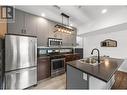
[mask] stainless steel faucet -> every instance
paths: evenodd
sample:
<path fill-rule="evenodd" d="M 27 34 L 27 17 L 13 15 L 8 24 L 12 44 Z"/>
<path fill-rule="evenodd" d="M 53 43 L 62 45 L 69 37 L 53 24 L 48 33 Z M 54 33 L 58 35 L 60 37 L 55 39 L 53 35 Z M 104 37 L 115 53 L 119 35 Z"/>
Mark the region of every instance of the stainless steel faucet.
<path fill-rule="evenodd" d="M 94 48 L 91 53 L 93 55 L 94 50 L 96 50 L 98 53 L 98 63 L 100 63 L 100 53 L 99 49 L 95 48 Z"/>

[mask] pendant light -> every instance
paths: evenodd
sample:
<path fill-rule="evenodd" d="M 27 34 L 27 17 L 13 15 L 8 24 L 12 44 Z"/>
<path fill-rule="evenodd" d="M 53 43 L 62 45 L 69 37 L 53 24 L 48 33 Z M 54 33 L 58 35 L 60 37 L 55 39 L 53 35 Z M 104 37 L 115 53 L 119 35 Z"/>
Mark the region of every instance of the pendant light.
<path fill-rule="evenodd" d="M 72 34 L 73 30 L 74 31 L 72 27 L 69 26 L 69 16 L 63 13 L 61 13 L 62 19 L 62 24 L 59 24 L 55 25 L 56 30 L 54 31 L 56 32 L 60 32 L 70 34 Z M 67 23 L 65 25 L 64 22 L 64 17 L 67 21 Z"/>

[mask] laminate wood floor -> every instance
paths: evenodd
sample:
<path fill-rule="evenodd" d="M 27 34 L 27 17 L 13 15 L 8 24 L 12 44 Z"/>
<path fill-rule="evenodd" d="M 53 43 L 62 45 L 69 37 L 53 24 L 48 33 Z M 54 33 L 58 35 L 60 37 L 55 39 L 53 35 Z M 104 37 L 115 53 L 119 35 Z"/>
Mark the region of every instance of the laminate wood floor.
<path fill-rule="evenodd" d="M 59 90 L 57 89 L 61 90 L 66 88 L 66 74 L 62 74 L 62 75 L 52 78 L 48 78 L 38 82 L 38 85 L 34 87 L 33 87 L 29 89 L 36 90 L 42 90 L 40 89 L 44 90 L 42 89 L 47 90 L 45 89 L 49 90 L 53 90 L 51 89 L 55 90 Z"/>
<path fill-rule="evenodd" d="M 121 72 L 122 71 L 117 71 L 115 75 L 115 78 L 116 80 L 113 86 L 112 85 L 112 89 L 117 89 L 115 90 L 122 89 L 120 90 L 124 89 L 122 90 L 127 89 L 127 73 Z"/>
<path fill-rule="evenodd" d="M 52 78 L 48 78 L 38 82 L 38 85 L 34 87 L 29 88 L 29 89 L 34 90 L 47 90 L 45 89 L 49 90 L 53 90 L 51 89 L 56 90 L 62 90 L 63 88 L 63 91 L 66 87 L 66 74 L 62 74 L 62 75 Z M 114 91 L 114 89 L 118 90 L 119 89 L 124 89 L 122 90 L 127 89 L 127 73 L 121 72 L 122 71 L 117 71 L 115 75 L 116 81 L 112 87 L 111 89 L 113 89 Z"/>

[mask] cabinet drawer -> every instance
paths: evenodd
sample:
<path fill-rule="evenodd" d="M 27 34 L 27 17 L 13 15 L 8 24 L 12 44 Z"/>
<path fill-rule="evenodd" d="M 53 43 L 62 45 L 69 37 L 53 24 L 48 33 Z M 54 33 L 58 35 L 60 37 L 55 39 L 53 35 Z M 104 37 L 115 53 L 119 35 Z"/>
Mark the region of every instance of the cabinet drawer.
<path fill-rule="evenodd" d="M 49 63 L 49 60 L 38 60 L 38 64 Z"/>
<path fill-rule="evenodd" d="M 37 77 L 38 81 L 49 77 L 50 75 L 50 58 L 38 58 L 37 71 Z"/>

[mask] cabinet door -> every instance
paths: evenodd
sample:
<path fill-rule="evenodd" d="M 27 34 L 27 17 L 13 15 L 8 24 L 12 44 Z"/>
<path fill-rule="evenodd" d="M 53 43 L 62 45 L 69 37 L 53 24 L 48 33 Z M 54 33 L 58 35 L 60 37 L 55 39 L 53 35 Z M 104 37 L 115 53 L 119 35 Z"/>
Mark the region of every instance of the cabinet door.
<path fill-rule="evenodd" d="M 48 27 L 49 29 L 47 21 L 44 19 L 40 17 L 38 17 L 37 30 L 38 46 L 47 46 L 47 43 L 49 34 Z"/>
<path fill-rule="evenodd" d="M 81 58 L 80 54 L 77 54 L 76 56 L 76 60 L 82 59 Z"/>
<path fill-rule="evenodd" d="M 49 77 L 50 75 L 50 59 L 48 58 L 38 58 L 37 72 L 37 77 L 38 81 Z"/>
<path fill-rule="evenodd" d="M 25 13 L 25 31 L 26 35 L 30 35 L 35 36 L 37 35 L 36 30 L 37 32 L 37 16 L 32 15 L 27 13 Z"/>
<path fill-rule="evenodd" d="M 24 20 L 25 13 L 19 10 L 15 9 L 15 19 L 13 23 L 8 23 L 8 33 L 17 34 L 22 34 L 23 32 L 24 26 L 24 22 L 25 18 Z"/>
<path fill-rule="evenodd" d="M 80 54 L 74 54 L 74 60 L 79 60 L 80 58 Z"/>
<path fill-rule="evenodd" d="M 75 60 L 79 60 L 80 58 L 80 54 L 68 54 L 70 55 L 65 55 L 65 60 L 66 62 Z"/>
<path fill-rule="evenodd" d="M 65 55 L 65 61 L 67 62 L 75 60 L 74 59 L 74 55 L 72 54 L 68 54 L 70 55 Z"/>

